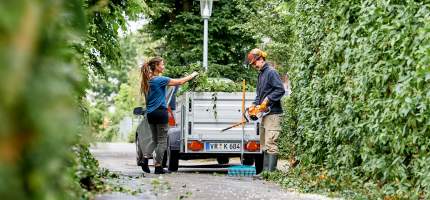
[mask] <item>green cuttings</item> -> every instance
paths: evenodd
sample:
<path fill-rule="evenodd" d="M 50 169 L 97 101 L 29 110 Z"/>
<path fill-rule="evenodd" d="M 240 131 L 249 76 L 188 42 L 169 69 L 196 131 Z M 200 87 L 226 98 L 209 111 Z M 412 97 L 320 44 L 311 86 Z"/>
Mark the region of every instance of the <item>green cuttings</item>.
<path fill-rule="evenodd" d="M 199 75 L 192 80 L 182 86 L 181 86 L 180 90 L 179 95 L 183 93 L 188 91 L 201 92 L 242 92 L 242 80 L 234 81 L 228 78 L 220 77 L 208 77 L 211 75 L 211 71 L 207 72 L 203 71 L 200 65 L 192 64 L 193 65 L 183 66 L 168 67 L 163 75 L 169 77 L 174 78 L 178 78 L 183 77 L 195 71 L 199 72 Z M 246 86 L 246 92 L 255 92 L 255 86 L 247 83 Z"/>
<path fill-rule="evenodd" d="M 98 161 L 94 157 L 89 150 L 89 145 L 85 145 L 81 144 L 74 147 L 74 151 L 76 155 L 76 161 L 77 165 L 74 178 L 77 183 L 78 181 L 82 190 L 82 195 L 81 193 L 83 199 L 92 199 L 96 193 L 101 193 L 110 191 L 115 190 L 115 191 L 123 189 L 118 187 L 113 187 L 106 183 L 105 179 L 115 179 L 119 177 L 118 174 L 113 173 L 106 169 L 100 169 Z"/>
<path fill-rule="evenodd" d="M 240 82 L 233 82 L 232 80 L 225 78 L 212 78 L 208 77 L 206 73 L 200 73 L 196 78 L 192 80 L 181 88 L 181 91 L 185 91 L 206 92 L 241 92 L 242 90 L 242 83 Z M 247 83 L 246 87 L 246 91 L 253 91 L 255 90 L 253 86 Z"/>

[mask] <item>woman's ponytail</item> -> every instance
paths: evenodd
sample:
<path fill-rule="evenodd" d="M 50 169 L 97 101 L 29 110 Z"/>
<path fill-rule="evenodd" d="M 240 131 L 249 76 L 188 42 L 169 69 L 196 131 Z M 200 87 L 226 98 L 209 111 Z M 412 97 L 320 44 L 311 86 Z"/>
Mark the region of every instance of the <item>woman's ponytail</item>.
<path fill-rule="evenodd" d="M 152 74 L 158 64 L 163 61 L 163 59 L 159 57 L 155 57 L 150 60 L 142 65 L 141 70 L 141 86 L 140 90 L 141 94 L 146 96 L 148 93 L 150 88 L 149 83 L 150 78 L 151 80 Z"/>
<path fill-rule="evenodd" d="M 149 90 L 149 81 L 151 77 L 151 71 L 150 71 L 148 63 L 146 63 L 142 65 L 141 70 L 141 87 L 140 89 L 141 95 L 145 95 L 146 96 Z"/>

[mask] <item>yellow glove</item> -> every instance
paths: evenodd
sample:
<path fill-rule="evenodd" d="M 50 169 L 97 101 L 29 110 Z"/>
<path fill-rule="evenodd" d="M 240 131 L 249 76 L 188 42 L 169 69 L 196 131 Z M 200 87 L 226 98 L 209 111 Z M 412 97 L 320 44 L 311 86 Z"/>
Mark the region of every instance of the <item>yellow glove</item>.
<path fill-rule="evenodd" d="M 268 107 L 269 102 L 270 101 L 266 98 L 261 104 L 256 107 L 256 109 L 257 109 L 261 112 L 266 111 Z"/>

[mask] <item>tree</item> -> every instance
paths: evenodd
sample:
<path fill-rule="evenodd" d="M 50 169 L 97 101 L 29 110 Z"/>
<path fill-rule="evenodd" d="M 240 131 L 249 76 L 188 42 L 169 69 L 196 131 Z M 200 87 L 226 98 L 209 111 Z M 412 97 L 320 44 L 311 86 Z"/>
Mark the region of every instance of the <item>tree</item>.
<path fill-rule="evenodd" d="M 143 55 L 151 54 L 152 51 L 150 38 L 144 33 L 137 32 L 135 33 L 130 33 L 118 39 L 122 54 L 120 61 L 122 67 L 113 67 L 109 64 L 106 64 L 106 72 L 104 76 L 96 76 L 91 87 L 88 90 L 87 96 L 91 104 L 89 108 L 92 132 L 96 136 L 97 140 L 108 141 L 115 139 L 118 132 L 118 123 L 126 116 L 131 115 L 133 107 L 139 106 L 143 104 L 142 100 L 139 93 L 139 82 L 140 70 L 139 66 L 142 62 Z M 109 122 L 109 126 L 102 126 L 107 121 Z M 109 108 L 113 108 L 114 112 L 108 112 Z"/>
<path fill-rule="evenodd" d="M 150 0 L 146 3 L 153 12 L 147 17 L 151 19 L 147 27 L 142 30 L 151 34 L 154 39 L 161 40 L 162 44 L 159 49 L 158 55 L 166 58 L 167 67 L 172 67 L 189 65 L 200 62 L 202 57 L 203 27 L 198 2 L 189 0 Z M 209 50 L 208 54 L 209 70 L 209 75 L 215 77 L 221 76 L 236 80 L 246 79 L 255 82 L 256 73 L 253 69 L 245 68 L 242 64 L 244 60 L 246 53 L 255 46 L 256 40 L 248 32 L 238 28 L 238 22 L 245 21 L 247 16 L 238 8 L 238 1 L 218 1 L 214 3 L 212 15 L 209 22 Z"/>

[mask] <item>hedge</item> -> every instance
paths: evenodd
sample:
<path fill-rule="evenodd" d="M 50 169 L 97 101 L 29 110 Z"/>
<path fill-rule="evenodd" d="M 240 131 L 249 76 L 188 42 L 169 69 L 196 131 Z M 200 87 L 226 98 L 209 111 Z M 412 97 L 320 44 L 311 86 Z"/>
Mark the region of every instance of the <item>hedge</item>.
<path fill-rule="evenodd" d="M 374 198 L 410 199 L 430 198 L 430 32 L 430 1 L 390 1 L 386 0 L 370 1 L 337 1 L 297 0 L 284 3 L 284 19 L 292 33 L 284 41 L 289 47 L 286 61 L 293 85 L 293 93 L 285 102 L 286 112 L 280 141 L 283 155 L 299 160 L 299 165 L 291 172 L 299 174 L 307 173 L 314 177 L 313 181 L 329 186 L 330 191 L 343 187 L 361 187 L 365 191 L 369 189 L 375 192 L 361 193 L 361 197 Z"/>

